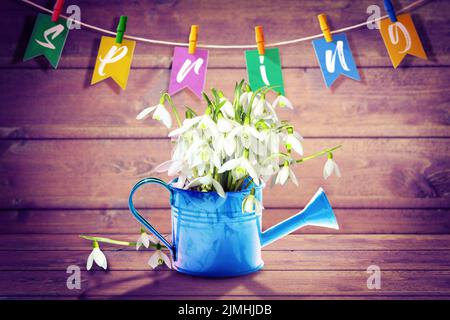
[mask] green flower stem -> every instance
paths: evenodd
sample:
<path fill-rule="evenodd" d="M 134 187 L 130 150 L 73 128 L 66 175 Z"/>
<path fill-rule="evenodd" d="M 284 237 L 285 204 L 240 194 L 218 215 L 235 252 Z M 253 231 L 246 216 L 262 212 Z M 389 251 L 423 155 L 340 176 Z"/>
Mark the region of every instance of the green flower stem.
<path fill-rule="evenodd" d="M 177 109 L 172 100 L 169 94 L 168 93 L 164 93 L 163 96 L 169 103 L 171 106 L 172 110 L 177 122 L 178 126 L 181 127 L 182 125 L 181 119 Z"/>
<path fill-rule="evenodd" d="M 296 163 L 301 163 L 314 158 L 324 155 L 328 154 L 342 147 L 342 145 L 338 145 L 336 146 L 331 148 L 325 149 L 309 156 L 307 157 L 301 158 L 303 159 L 296 160 Z"/>
<path fill-rule="evenodd" d="M 93 241 L 94 245 L 96 244 L 98 248 L 98 242 L 106 243 L 111 244 L 123 246 L 136 246 L 137 242 L 130 242 L 117 240 L 106 238 L 100 237 L 96 237 L 80 235 L 81 238 L 88 240 Z M 165 246 L 160 244 L 156 244 L 150 243 L 150 246 L 156 249 L 161 248 L 161 247 L 165 248 Z"/>

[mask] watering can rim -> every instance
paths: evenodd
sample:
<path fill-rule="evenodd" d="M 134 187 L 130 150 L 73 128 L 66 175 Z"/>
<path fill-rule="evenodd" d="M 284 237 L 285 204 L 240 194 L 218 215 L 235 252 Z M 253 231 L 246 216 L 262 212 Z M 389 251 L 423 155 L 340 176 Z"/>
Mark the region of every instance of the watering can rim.
<path fill-rule="evenodd" d="M 178 178 L 175 178 L 172 180 L 167 184 L 170 189 L 180 192 L 191 193 L 195 193 L 204 195 L 213 194 L 220 195 L 215 191 L 210 191 L 206 192 L 194 190 L 178 188 L 173 186 L 172 184 L 177 181 Z M 265 184 L 262 180 L 259 185 L 255 185 L 254 183 L 250 184 L 248 188 L 242 190 L 236 191 L 228 191 L 224 193 L 227 195 L 237 195 L 243 193 L 248 192 L 253 188 L 256 190 L 260 190 L 264 188 Z"/>

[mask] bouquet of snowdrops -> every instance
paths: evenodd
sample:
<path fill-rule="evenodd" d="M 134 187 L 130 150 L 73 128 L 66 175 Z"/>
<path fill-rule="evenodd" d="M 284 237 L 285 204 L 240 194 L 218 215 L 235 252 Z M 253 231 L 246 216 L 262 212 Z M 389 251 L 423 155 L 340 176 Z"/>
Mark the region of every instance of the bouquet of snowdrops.
<path fill-rule="evenodd" d="M 185 118 L 181 123 L 180 115 L 168 93 L 162 94 L 158 105 L 146 108 L 138 114 L 137 119 L 142 120 L 149 117 L 158 120 L 168 128 L 172 127 L 172 118 L 164 103 L 168 102 L 179 127 L 170 132 L 169 137 L 175 142 L 171 159 L 162 163 L 155 168 L 155 172 L 168 172 L 168 175 L 179 177 L 173 185 L 178 188 L 191 189 L 207 192 L 214 191 L 224 198 L 227 191 L 237 191 L 247 188 L 252 182 L 256 185 L 271 180 L 271 184 L 284 184 L 290 179 L 294 184 L 299 185 L 291 166 L 321 155 L 328 155 L 328 160 L 324 168 L 324 177 L 327 178 L 333 171 L 340 176 L 339 170 L 332 157 L 332 152 L 341 146 L 321 151 L 303 159 L 302 137 L 288 121 L 280 120 L 276 110 L 283 107 L 293 109 L 292 103 L 285 97 L 280 94 L 271 104 L 265 97 L 272 87 L 264 87 L 253 92 L 243 80 L 235 86 L 233 99 L 227 99 L 221 90 L 212 89 L 212 96 L 202 93 L 207 105 L 204 114 L 200 115 L 190 108 L 186 109 Z"/>
<path fill-rule="evenodd" d="M 221 197 L 226 197 L 226 192 L 243 190 L 270 180 L 272 184 L 285 184 L 289 180 L 298 185 L 292 166 L 320 156 L 328 155 L 323 172 L 324 179 L 328 178 L 334 171 L 340 177 L 339 169 L 333 158 L 333 151 L 341 147 L 340 145 L 303 157 L 302 137 L 288 121 L 280 120 L 276 112 L 278 108 L 294 109 L 292 104 L 286 97 L 279 95 L 271 104 L 266 98 L 267 93 L 274 88 L 266 87 L 253 91 L 243 80 L 235 85 L 233 100 L 228 100 L 220 90 L 212 89 L 212 96 L 202 93 L 207 104 L 204 114 L 200 115 L 187 106 L 183 122 L 171 98 L 166 92 L 162 94 L 158 105 L 146 108 L 138 114 L 137 119 L 143 120 L 151 116 L 170 129 L 172 125 L 172 117 L 165 104 L 168 103 L 179 127 L 168 134 L 174 143 L 171 159 L 162 163 L 155 168 L 154 172 L 168 172 L 169 176 L 178 177 L 172 185 L 178 188 L 189 189 L 205 192 L 216 191 Z M 106 257 L 99 247 L 99 242 L 117 245 L 152 248 L 156 250 L 147 263 L 153 268 L 163 264 L 171 267 L 170 258 L 161 250 L 167 248 L 141 228 L 137 242 L 120 241 L 101 237 L 80 236 L 92 242 L 93 250 L 87 260 L 87 270 L 91 269 L 94 262 L 106 270 L 107 266 Z M 262 212 L 262 205 L 255 197 L 255 189 L 252 188 L 249 195 L 242 201 L 242 213 Z"/>

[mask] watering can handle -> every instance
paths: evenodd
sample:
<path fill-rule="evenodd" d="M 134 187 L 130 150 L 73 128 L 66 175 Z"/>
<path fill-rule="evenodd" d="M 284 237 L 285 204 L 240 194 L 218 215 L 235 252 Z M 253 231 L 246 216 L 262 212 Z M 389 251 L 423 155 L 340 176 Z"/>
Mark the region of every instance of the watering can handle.
<path fill-rule="evenodd" d="M 135 184 L 130 193 L 129 200 L 129 208 L 134 217 L 160 240 L 171 252 L 175 261 L 176 259 L 174 246 L 167 241 L 146 219 L 141 216 L 134 206 L 133 201 L 133 196 L 136 191 L 140 187 L 145 184 L 156 184 L 162 186 L 169 191 L 172 196 L 172 191 L 167 183 L 160 179 L 156 178 L 144 178 Z"/>

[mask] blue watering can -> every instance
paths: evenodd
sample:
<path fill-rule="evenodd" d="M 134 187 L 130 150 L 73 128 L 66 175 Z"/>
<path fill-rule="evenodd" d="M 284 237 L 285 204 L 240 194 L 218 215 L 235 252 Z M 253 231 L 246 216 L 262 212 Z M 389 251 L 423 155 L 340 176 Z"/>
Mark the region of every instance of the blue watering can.
<path fill-rule="evenodd" d="M 216 277 L 238 276 L 254 272 L 262 268 L 264 263 L 261 257 L 261 248 L 275 241 L 300 228 L 307 226 L 315 226 L 339 229 L 334 213 L 322 188 L 318 190 L 312 199 L 302 211 L 263 232 L 261 223 L 262 215 L 255 213 L 242 213 L 242 200 L 250 194 L 251 188 L 255 188 L 255 196 L 262 204 L 262 193 L 263 185 L 256 186 L 237 192 L 226 192 L 226 198 L 222 198 L 216 192 L 203 192 L 179 189 L 156 178 L 146 178 L 139 181 L 131 191 L 129 199 L 129 207 L 135 218 L 151 232 L 172 252 L 173 266 L 179 272 L 195 276 Z M 170 202 L 172 213 L 172 244 L 166 239 L 146 220 L 136 210 L 133 203 L 133 195 L 143 184 L 157 184 L 170 191 Z"/>

